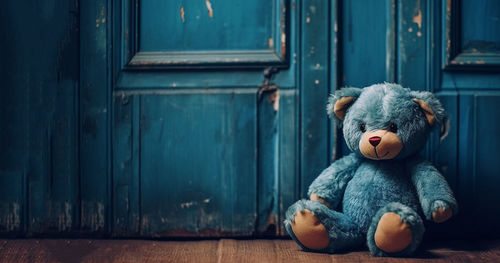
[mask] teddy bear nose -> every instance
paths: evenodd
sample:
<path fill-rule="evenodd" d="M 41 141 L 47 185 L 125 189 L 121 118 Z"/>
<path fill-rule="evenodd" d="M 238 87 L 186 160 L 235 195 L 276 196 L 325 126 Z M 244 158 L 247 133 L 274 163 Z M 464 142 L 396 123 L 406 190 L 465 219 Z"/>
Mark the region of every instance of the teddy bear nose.
<path fill-rule="evenodd" d="M 370 138 L 369 137 L 369 141 L 371 145 L 375 147 L 380 143 L 381 139 L 382 138 L 378 136 L 374 136 Z"/>

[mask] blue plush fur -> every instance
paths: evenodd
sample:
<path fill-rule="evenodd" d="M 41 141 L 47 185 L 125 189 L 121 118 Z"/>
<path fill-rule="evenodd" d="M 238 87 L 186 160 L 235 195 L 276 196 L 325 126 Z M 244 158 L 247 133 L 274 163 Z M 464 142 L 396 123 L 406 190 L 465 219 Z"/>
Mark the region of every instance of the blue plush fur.
<path fill-rule="evenodd" d="M 384 83 L 371 86 L 363 89 L 355 88 L 343 88 L 330 95 L 326 112 L 342 126 L 345 140 L 352 153 L 334 162 L 319 175 L 310 186 L 308 194 L 315 194 L 327 202 L 329 207 L 318 201 L 300 200 L 288 209 L 285 222 L 285 226 L 290 235 L 303 249 L 308 250 L 294 235 L 291 225 L 296 213 L 306 209 L 312 212 L 327 229 L 330 240 L 328 247 L 320 251 L 332 253 L 358 246 L 364 241 L 374 256 L 404 256 L 412 254 L 418 247 L 422 239 L 424 229 L 422 217 L 432 221 L 432 213 L 440 209 L 451 209 L 454 215 L 458 210 L 457 203 L 449 186 L 444 178 L 433 165 L 417 155 L 424 146 L 430 133 L 433 128 L 442 127 L 441 133 L 446 133 L 447 114 L 439 101 L 431 92 L 418 92 L 407 89 L 395 84 Z M 396 253 L 387 253 L 378 248 L 374 240 L 374 234 L 383 213 L 393 212 L 399 215 L 410 227 L 412 234 L 411 244 L 403 250 Z M 359 143 L 364 132 L 360 127 L 362 123 L 366 131 L 387 130 L 392 123 L 398 126 L 396 134 L 403 146 L 398 155 L 389 160 L 371 160 L 361 154 Z M 348 106 L 342 121 L 334 113 L 335 103 L 345 97 L 354 97 Z M 421 106 L 414 99 L 422 100 L 431 108 L 435 120 L 431 126 Z"/>

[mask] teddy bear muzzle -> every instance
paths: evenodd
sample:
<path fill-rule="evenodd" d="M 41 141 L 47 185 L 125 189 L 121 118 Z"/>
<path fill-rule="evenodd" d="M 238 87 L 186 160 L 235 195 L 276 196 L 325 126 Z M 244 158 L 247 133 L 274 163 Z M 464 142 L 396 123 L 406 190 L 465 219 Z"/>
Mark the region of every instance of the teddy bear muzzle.
<path fill-rule="evenodd" d="M 403 148 L 403 144 L 397 135 L 397 134 L 388 130 L 378 130 L 374 131 L 368 131 L 363 134 L 360 141 L 359 146 L 360 152 L 366 157 L 373 160 L 386 160 L 395 158 L 399 154 Z"/>

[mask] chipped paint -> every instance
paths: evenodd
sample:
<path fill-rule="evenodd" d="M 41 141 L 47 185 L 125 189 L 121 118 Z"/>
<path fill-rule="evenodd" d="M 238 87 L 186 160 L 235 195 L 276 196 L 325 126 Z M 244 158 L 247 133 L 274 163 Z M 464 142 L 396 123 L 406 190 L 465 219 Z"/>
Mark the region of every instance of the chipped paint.
<path fill-rule="evenodd" d="M 485 64 L 485 61 L 483 60 L 478 60 L 480 61 L 476 61 L 475 64 Z"/>
<path fill-rule="evenodd" d="M 311 13 L 315 14 L 316 12 L 316 6 L 312 5 L 308 7 L 310 8 L 308 9 L 312 12 Z"/>
<path fill-rule="evenodd" d="M 195 205 L 197 205 L 197 202 L 193 201 L 190 202 L 182 203 L 181 202 L 180 206 L 182 209 L 189 208 Z"/>
<path fill-rule="evenodd" d="M 185 23 L 185 17 L 184 8 L 181 4 L 180 9 L 180 15 L 182 23 Z"/>
<path fill-rule="evenodd" d="M 306 19 L 306 23 L 310 23 L 310 17 L 307 17 Z"/>
<path fill-rule="evenodd" d="M 208 12 L 208 16 L 211 18 L 213 18 L 213 12 L 212 5 L 210 1 L 211 0 L 207 0 L 205 1 Z"/>
<path fill-rule="evenodd" d="M 273 107 L 274 110 L 277 111 L 279 110 L 279 106 L 280 96 L 279 89 L 275 89 L 275 91 L 271 93 L 267 96 L 267 99 L 269 103 L 272 103 Z"/>
<path fill-rule="evenodd" d="M 19 230 L 20 228 L 20 207 L 19 203 L 15 202 L 11 204 L 7 203 L 2 203 L 1 202 L 0 207 L 2 207 L 2 211 L 8 210 L 10 212 L 6 213 L 3 213 L 0 217 L 0 227 L 8 231 L 12 231 Z M 8 209 L 4 209 L 7 208 L 8 206 Z"/>
<path fill-rule="evenodd" d="M 269 39 L 268 37 L 268 45 L 270 49 L 273 49 L 274 45 L 274 40 L 271 36 Z"/>
<path fill-rule="evenodd" d="M 285 19 L 286 15 L 286 6 L 283 4 L 281 8 L 280 31 L 281 29 L 281 57 L 284 59 L 286 56 L 286 27 L 285 29 L 286 25 Z"/>
<path fill-rule="evenodd" d="M 416 11 L 412 21 L 417 24 L 419 29 L 422 27 L 422 13 L 420 9 L 416 10 Z M 417 2 L 417 9 L 419 6 L 419 2 Z"/>
<path fill-rule="evenodd" d="M 419 37 L 423 36 L 422 35 L 422 34 L 419 30 L 417 33 L 418 38 Z"/>
<path fill-rule="evenodd" d="M 87 228 L 91 231 L 97 231 L 103 229 L 105 226 L 105 207 L 103 203 L 97 202 L 87 202 L 82 202 L 81 215 L 81 223 L 82 227 Z"/>
<path fill-rule="evenodd" d="M 59 231 L 63 231 L 70 230 L 72 225 L 72 208 L 70 203 L 65 201 L 62 205 L 62 209 L 60 208 L 58 209 L 63 210 L 59 213 L 58 218 L 58 229 Z M 60 205 L 62 204 L 58 204 L 56 205 Z"/>
<path fill-rule="evenodd" d="M 315 84 L 318 85 L 319 84 L 319 80 L 315 80 Z"/>
<path fill-rule="evenodd" d="M 409 33 L 413 32 L 413 28 L 411 27 L 409 27 L 408 30 L 408 32 L 411 32 Z"/>

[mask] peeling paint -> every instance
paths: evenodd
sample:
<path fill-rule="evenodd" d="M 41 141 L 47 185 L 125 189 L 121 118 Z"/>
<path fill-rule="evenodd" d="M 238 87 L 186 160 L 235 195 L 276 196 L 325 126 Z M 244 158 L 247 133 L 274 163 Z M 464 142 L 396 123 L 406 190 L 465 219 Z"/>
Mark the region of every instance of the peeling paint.
<path fill-rule="evenodd" d="M 63 206 L 58 216 L 58 229 L 59 231 L 63 231 L 70 230 L 72 225 L 72 208 L 70 203 L 69 202 L 65 202 L 61 205 Z"/>
<path fill-rule="evenodd" d="M 184 9 L 184 8 L 181 4 L 180 9 L 180 15 L 182 23 L 185 23 L 185 18 L 184 14 L 185 16 Z"/>
<path fill-rule="evenodd" d="M 97 202 L 82 202 L 81 215 L 81 223 L 84 228 L 88 228 L 92 231 L 97 231 L 103 229 L 105 226 L 105 207 L 103 203 Z"/>
<path fill-rule="evenodd" d="M 189 208 L 195 205 L 197 205 L 197 202 L 193 201 L 190 202 L 182 203 L 180 205 L 182 209 Z"/>
<path fill-rule="evenodd" d="M 0 204 L 0 208 L 1 206 L 3 211 L 8 210 L 9 212 L 7 213 L 3 213 L 0 217 L 0 228 L 4 228 L 7 231 L 12 231 L 19 230 L 20 226 L 20 207 L 19 203 L 15 202 L 11 204 L 7 203 L 4 203 Z M 8 209 L 4 209 L 7 208 L 8 206 Z"/>
<path fill-rule="evenodd" d="M 279 89 L 276 89 L 275 91 L 269 94 L 267 98 L 269 103 L 272 103 L 273 107 L 274 110 L 277 111 L 279 110 L 279 106 L 280 96 Z"/>
<path fill-rule="evenodd" d="M 286 24 L 285 20 L 286 14 L 286 6 L 283 4 L 281 8 L 280 31 L 281 29 L 281 57 L 284 59 L 286 55 L 286 32 L 285 34 L 286 27 L 285 29 Z"/>
<path fill-rule="evenodd" d="M 420 9 L 419 8 L 416 12 L 416 13 L 413 18 L 413 22 L 417 24 L 419 29 L 422 27 L 422 13 Z"/>
<path fill-rule="evenodd" d="M 312 5 L 308 7 L 310 8 L 308 9 L 312 12 L 311 13 L 315 14 L 316 12 L 316 6 Z"/>
<path fill-rule="evenodd" d="M 208 12 L 209 17 L 212 18 L 213 18 L 213 11 L 212 6 L 210 0 L 207 0 L 205 1 Z"/>

